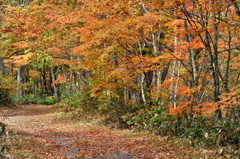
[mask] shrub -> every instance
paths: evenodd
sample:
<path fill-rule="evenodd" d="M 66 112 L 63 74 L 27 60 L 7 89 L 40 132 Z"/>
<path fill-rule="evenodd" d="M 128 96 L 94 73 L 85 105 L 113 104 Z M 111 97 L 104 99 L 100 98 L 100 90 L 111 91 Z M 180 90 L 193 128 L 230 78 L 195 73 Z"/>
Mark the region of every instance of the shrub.
<path fill-rule="evenodd" d="M 21 98 L 13 97 L 12 98 L 14 101 L 14 103 L 22 105 L 25 104 L 40 104 L 47 105 L 51 105 L 55 103 L 55 101 L 54 97 L 51 96 L 43 98 L 33 95 L 27 95 L 29 96 L 25 96 Z"/>
<path fill-rule="evenodd" d="M 191 145 L 200 146 L 221 146 L 234 145 L 239 148 L 240 138 L 239 139 L 240 129 L 240 122 L 231 122 L 225 117 L 220 120 L 216 120 L 216 116 L 208 117 L 198 116 L 195 114 L 188 114 L 181 116 L 173 116 L 169 115 L 168 111 L 164 105 L 154 107 L 147 109 L 142 109 L 136 113 L 128 115 L 128 124 L 132 126 L 138 130 L 143 130 L 157 134 L 157 135 L 168 136 L 175 138 L 187 139 Z"/>
<path fill-rule="evenodd" d="M 0 105 L 3 105 L 12 104 L 12 101 L 10 97 L 13 93 L 14 92 L 16 92 L 16 89 L 14 84 L 15 82 L 13 77 L 9 76 L 5 76 L 1 74 L 0 75 Z"/>
<path fill-rule="evenodd" d="M 96 110 L 97 110 L 98 101 L 97 98 L 93 97 L 91 97 L 91 92 L 90 94 L 89 90 L 84 90 L 80 93 L 73 94 L 69 97 L 67 93 L 68 92 L 64 92 L 61 98 L 61 102 L 60 104 L 65 106 L 67 111 L 72 111 L 79 112 L 92 112 Z"/>
<path fill-rule="evenodd" d="M 90 112 L 93 113 L 97 114 L 103 118 L 105 124 L 108 124 L 113 123 L 118 127 L 123 127 L 128 126 L 127 123 L 126 117 L 130 114 L 137 111 L 139 108 L 139 106 L 137 106 L 130 101 L 127 103 L 124 102 L 124 100 L 113 94 L 110 94 L 100 97 L 91 96 L 91 92 L 89 89 L 85 89 L 80 93 L 71 95 L 70 99 L 67 92 L 62 94 L 60 106 L 61 105 L 65 107 L 67 111 L 72 111 L 76 115 L 80 115 L 83 113 L 85 114 Z"/>

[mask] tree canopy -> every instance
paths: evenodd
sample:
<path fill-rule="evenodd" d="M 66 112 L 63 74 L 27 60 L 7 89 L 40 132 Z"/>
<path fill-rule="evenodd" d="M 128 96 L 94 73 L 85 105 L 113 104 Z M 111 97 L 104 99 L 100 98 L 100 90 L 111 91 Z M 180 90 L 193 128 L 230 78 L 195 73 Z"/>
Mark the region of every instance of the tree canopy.
<path fill-rule="evenodd" d="M 54 0 L 36 0 L 31 2 L 25 1 L 20 5 L 16 5 L 11 1 L 1 1 L 0 66 L 0 91 L 12 90 L 19 97 L 29 94 L 35 94 L 43 96 L 53 96 L 57 102 L 67 94 L 68 98 L 78 93 L 83 97 L 93 98 L 102 104 L 91 103 L 91 99 L 86 101 L 87 107 L 95 107 L 102 111 L 118 111 L 116 104 L 121 105 L 121 109 L 128 110 L 128 105 L 134 105 L 134 109 L 143 105 L 149 108 L 164 106 L 170 116 L 180 116 L 188 114 L 193 114 L 199 116 L 209 116 L 220 111 L 218 119 L 229 115 L 228 110 L 239 108 L 240 98 L 240 58 L 239 33 L 240 23 L 239 0 L 170 0 L 166 1 L 162 0 Z M 5 78 L 11 78 L 6 85 Z M 102 101 L 113 102 L 107 105 Z"/>

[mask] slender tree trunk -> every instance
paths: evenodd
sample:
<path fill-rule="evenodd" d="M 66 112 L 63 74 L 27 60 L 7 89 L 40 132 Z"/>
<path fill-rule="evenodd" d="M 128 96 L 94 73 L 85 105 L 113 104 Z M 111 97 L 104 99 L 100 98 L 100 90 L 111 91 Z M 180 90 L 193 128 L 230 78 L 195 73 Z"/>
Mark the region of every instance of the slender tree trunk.
<path fill-rule="evenodd" d="M 55 99 L 55 101 L 58 101 L 58 92 L 57 88 L 55 84 L 52 84 L 52 87 L 54 91 L 54 94 L 53 95 Z M 56 81 L 55 76 L 54 69 L 52 65 L 51 67 L 51 74 L 52 82 L 54 83 Z"/>
<path fill-rule="evenodd" d="M 174 106 L 175 109 L 177 106 L 177 94 L 178 86 L 180 78 L 180 74 L 181 64 L 179 60 L 178 62 L 178 66 L 177 70 L 178 68 L 177 73 L 177 79 L 175 85 L 173 98 L 174 102 L 175 105 Z"/>
<path fill-rule="evenodd" d="M 5 58 L 0 57 L 0 74 L 4 74 L 5 72 L 4 59 Z"/>
<path fill-rule="evenodd" d="M 144 85 L 145 77 L 144 73 L 141 73 L 140 77 L 141 81 L 140 79 L 141 94 L 142 98 L 144 104 L 146 105 L 146 98 L 144 89 Z M 138 42 L 139 46 L 140 53 L 141 57 L 143 55 L 142 52 L 142 47 L 140 41 Z M 143 71 L 143 68 L 142 69 Z"/>
<path fill-rule="evenodd" d="M 217 84 L 216 70 L 215 72 L 216 67 L 214 61 L 214 57 L 212 53 L 211 44 L 210 44 L 208 35 L 207 31 L 204 31 L 204 33 L 205 45 L 208 56 L 208 64 L 211 78 L 212 82 L 213 91 L 214 97 L 214 101 L 216 102 L 218 101 L 219 91 L 218 82 Z"/>
<path fill-rule="evenodd" d="M 129 90 L 130 88 L 126 86 L 125 88 L 124 86 L 124 99 L 125 105 L 129 99 L 130 100 L 129 94 Z"/>
<path fill-rule="evenodd" d="M 46 63 L 45 65 L 46 61 L 44 58 L 43 71 L 43 80 L 45 88 L 45 92 L 48 96 L 49 95 L 47 87 L 47 83 L 46 72 L 46 65 L 45 67 Z"/>
<path fill-rule="evenodd" d="M 239 72 L 236 79 L 235 86 L 237 86 L 240 75 L 240 72 Z"/>
<path fill-rule="evenodd" d="M 240 4 L 236 1 L 238 0 L 231 0 L 233 4 L 237 15 L 240 16 L 240 10 L 238 4 Z"/>
<path fill-rule="evenodd" d="M 224 88 L 226 93 L 229 93 L 228 83 L 229 75 L 230 64 L 231 56 L 231 41 L 232 43 L 231 31 L 229 31 L 228 34 L 229 34 L 228 39 L 228 58 L 226 62 L 225 74 L 224 75 Z"/>
<path fill-rule="evenodd" d="M 198 90 L 197 89 L 198 85 L 198 81 L 199 77 L 197 71 L 197 65 L 195 60 L 196 58 L 196 50 L 194 48 L 190 48 L 188 49 L 189 55 L 190 66 L 191 74 L 191 82 L 190 89 L 193 86 L 195 90 L 193 97 L 194 96 L 195 98 L 198 106 L 199 102 L 200 104 L 200 99 Z M 195 0 L 192 1 L 193 5 L 194 14 L 199 16 L 197 12 L 196 11 L 196 4 Z M 189 43 L 191 43 L 191 38 L 189 33 L 186 37 L 186 41 Z M 187 32 L 188 27 L 186 19 L 184 22 L 184 28 Z M 190 18 L 194 18 L 193 16 Z M 184 7 L 185 9 L 185 6 Z"/>
<path fill-rule="evenodd" d="M 143 102 L 146 106 L 146 99 L 144 89 L 144 81 L 145 77 L 143 73 L 140 75 L 141 81 L 140 80 L 141 93 Z"/>
<path fill-rule="evenodd" d="M 160 30 L 158 35 L 155 34 L 153 28 L 152 30 L 152 43 L 155 57 L 156 57 L 160 56 L 160 52 L 159 43 L 158 45 L 160 38 L 160 32 L 161 32 Z M 155 72 L 154 70 L 154 74 L 153 83 L 154 83 L 153 87 L 158 86 L 162 85 L 161 84 L 161 70 L 158 68 L 156 68 Z M 156 93 L 160 93 L 160 88 L 157 88 L 156 91 Z M 156 65 L 157 67 L 157 64 Z"/>
<path fill-rule="evenodd" d="M 21 86 L 22 83 L 23 85 L 24 68 L 24 66 L 20 66 L 19 68 L 18 66 L 17 78 L 17 82 L 18 90 L 16 94 L 18 98 L 22 98 L 23 96 L 23 92 Z"/>
<path fill-rule="evenodd" d="M 76 88 L 75 82 L 76 84 L 74 73 L 72 69 L 70 71 L 70 84 L 72 88 L 72 94 L 73 94 L 77 93 Z"/>
<path fill-rule="evenodd" d="M 66 82 L 67 91 L 69 99 L 71 96 L 71 82 L 70 84 L 71 76 L 70 78 L 71 74 L 69 77 L 70 77 L 68 80 L 67 70 L 66 72 L 64 66 L 62 66 L 63 73 L 64 79 Z"/>
<path fill-rule="evenodd" d="M 219 101 L 220 89 L 220 80 L 219 82 L 220 73 L 218 61 L 218 39 L 219 35 L 218 30 L 218 25 L 215 23 L 217 23 L 216 20 L 216 13 L 214 13 L 214 22 L 213 20 L 214 26 L 214 39 L 213 43 L 214 59 L 214 63 L 216 75 L 215 76 L 216 83 L 215 90 L 215 102 Z M 214 1 L 213 2 L 214 4 Z"/>
<path fill-rule="evenodd" d="M 175 82 L 175 73 L 177 62 L 176 63 L 176 58 L 174 58 L 172 69 L 171 76 L 171 80 L 172 82 L 170 86 L 170 91 L 171 103 L 174 108 L 178 107 L 177 106 L 176 99 L 175 101 L 176 97 L 175 99 L 176 96 L 176 93 L 174 88 L 176 80 Z M 177 38 L 175 35 L 174 40 L 174 44 L 175 50 L 173 51 L 177 52 Z"/>

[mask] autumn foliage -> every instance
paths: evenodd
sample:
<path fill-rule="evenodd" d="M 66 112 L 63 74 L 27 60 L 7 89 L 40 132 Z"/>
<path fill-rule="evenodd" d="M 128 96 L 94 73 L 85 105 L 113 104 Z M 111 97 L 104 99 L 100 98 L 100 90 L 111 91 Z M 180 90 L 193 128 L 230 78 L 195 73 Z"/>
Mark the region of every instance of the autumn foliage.
<path fill-rule="evenodd" d="M 140 109 L 142 104 L 148 109 L 164 105 L 170 116 L 178 116 L 193 115 L 208 117 L 220 111 L 224 118 L 232 108 L 239 108 L 239 85 L 240 75 L 239 68 L 240 64 L 239 57 L 239 28 L 240 16 L 238 1 L 234 0 L 223 1 L 219 0 L 170 0 L 166 1 L 148 0 L 144 1 L 138 0 L 133 1 L 127 0 L 56 0 L 44 1 L 36 0 L 27 5 L 14 6 L 8 5 L 2 7 L 1 22 L 0 61 L 0 73 L 17 77 L 16 89 L 27 94 L 37 94 L 54 96 L 56 100 L 65 96 L 70 97 L 87 93 L 89 98 L 93 98 L 99 102 L 98 109 L 103 112 L 122 112 L 126 116 Z M 99 104 L 107 101 L 109 104 Z M 134 105 L 130 110 L 129 105 Z M 114 104 L 119 105 L 114 108 Z"/>

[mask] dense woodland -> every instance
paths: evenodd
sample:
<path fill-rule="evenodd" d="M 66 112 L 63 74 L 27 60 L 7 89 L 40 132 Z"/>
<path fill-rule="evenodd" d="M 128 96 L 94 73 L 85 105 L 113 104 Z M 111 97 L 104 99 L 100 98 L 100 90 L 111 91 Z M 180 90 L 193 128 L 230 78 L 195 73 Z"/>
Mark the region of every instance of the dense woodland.
<path fill-rule="evenodd" d="M 31 2 L 27 0 L 9 1 L 0 0 L 1 7 L 0 28 L 0 105 L 18 102 L 36 102 L 41 99 L 45 99 L 58 103 L 70 111 L 74 111 L 76 116 L 88 112 L 93 112 L 104 117 L 106 121 L 118 123 L 119 127 L 125 127 L 143 130 L 162 135 L 171 135 L 187 139 L 191 145 L 207 146 L 211 145 L 224 146 L 233 145 L 239 150 L 240 118 L 240 38 L 240 8 L 239 0 L 136 0 L 35 0 Z"/>

